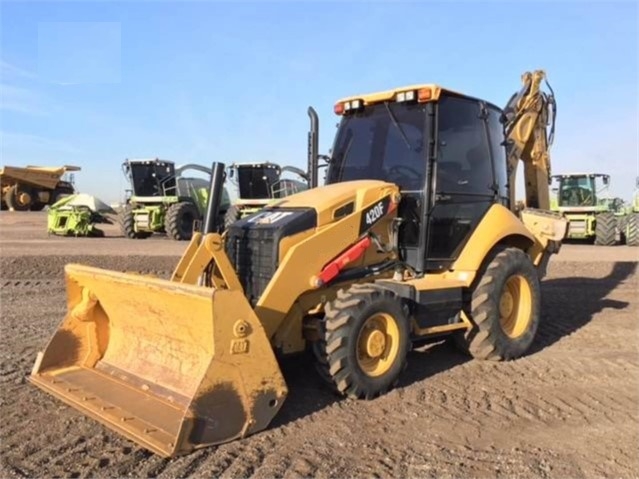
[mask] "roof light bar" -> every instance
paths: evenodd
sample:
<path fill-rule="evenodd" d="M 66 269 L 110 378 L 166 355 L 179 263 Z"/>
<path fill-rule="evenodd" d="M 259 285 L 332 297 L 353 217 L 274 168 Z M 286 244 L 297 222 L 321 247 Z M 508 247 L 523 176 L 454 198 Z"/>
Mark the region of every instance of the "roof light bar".
<path fill-rule="evenodd" d="M 355 99 L 335 104 L 334 111 L 337 115 L 341 115 L 363 108 L 364 104 L 361 99 Z"/>
<path fill-rule="evenodd" d="M 432 91 L 430 88 L 423 88 L 418 90 L 418 100 L 419 102 L 423 102 L 430 101 L 431 100 L 433 96 Z"/>
<path fill-rule="evenodd" d="M 396 101 L 399 102 L 403 102 L 414 101 L 416 98 L 416 92 L 413 90 L 409 90 L 411 91 L 406 91 L 397 93 L 396 96 Z"/>

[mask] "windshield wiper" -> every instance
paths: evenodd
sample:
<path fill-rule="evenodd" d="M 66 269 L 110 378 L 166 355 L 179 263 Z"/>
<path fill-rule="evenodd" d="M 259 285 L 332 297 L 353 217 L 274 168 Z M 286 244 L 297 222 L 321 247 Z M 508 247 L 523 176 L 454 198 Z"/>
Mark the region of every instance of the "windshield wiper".
<path fill-rule="evenodd" d="M 384 104 L 386 108 L 393 123 L 396 127 L 400 133 L 406 145 L 409 150 L 412 150 L 412 148 L 405 133 L 404 132 L 390 108 L 388 103 L 384 101 Z"/>

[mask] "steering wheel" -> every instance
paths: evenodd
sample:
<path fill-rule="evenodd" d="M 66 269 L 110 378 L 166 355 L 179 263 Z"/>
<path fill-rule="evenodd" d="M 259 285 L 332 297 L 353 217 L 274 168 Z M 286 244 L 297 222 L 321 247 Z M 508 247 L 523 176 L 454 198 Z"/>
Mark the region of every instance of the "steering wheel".
<path fill-rule="evenodd" d="M 395 172 L 401 176 L 411 176 L 411 175 L 415 177 L 415 179 L 420 179 L 421 175 L 418 171 L 410 167 L 402 165 L 394 165 L 396 166 L 392 166 L 389 170 L 389 174 Z M 408 175 L 403 175 L 400 170 L 403 170 L 409 173 Z"/>
<path fill-rule="evenodd" d="M 586 188 L 579 188 L 579 189 L 581 193 L 581 206 L 586 205 L 592 202 L 592 194 L 590 190 Z"/>

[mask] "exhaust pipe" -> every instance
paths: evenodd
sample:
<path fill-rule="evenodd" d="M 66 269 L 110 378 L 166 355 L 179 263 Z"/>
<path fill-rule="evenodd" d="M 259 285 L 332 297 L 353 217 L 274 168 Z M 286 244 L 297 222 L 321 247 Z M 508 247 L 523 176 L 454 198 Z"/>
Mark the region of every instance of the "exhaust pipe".
<path fill-rule="evenodd" d="M 211 179 L 207 204 L 206 212 L 204 217 L 203 234 L 213 233 L 218 230 L 218 214 L 222 199 L 223 194 L 224 172 L 225 166 L 223 163 L 213 162 L 211 170 Z"/>
<path fill-rule="evenodd" d="M 318 181 L 319 159 L 318 146 L 319 124 L 318 116 L 315 110 L 309 106 L 308 111 L 311 122 L 310 130 L 308 134 L 308 164 L 307 164 L 309 184 L 309 188 L 313 188 L 317 187 Z"/>

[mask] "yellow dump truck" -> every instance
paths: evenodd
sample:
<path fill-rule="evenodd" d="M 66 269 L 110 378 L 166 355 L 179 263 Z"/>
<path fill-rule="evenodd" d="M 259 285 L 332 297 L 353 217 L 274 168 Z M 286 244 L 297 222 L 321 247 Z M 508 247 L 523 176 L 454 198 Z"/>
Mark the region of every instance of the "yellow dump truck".
<path fill-rule="evenodd" d="M 72 183 L 63 179 L 66 172 L 80 171 L 81 167 L 65 165 L 60 167 L 51 167 L 29 166 L 23 167 L 7 166 L 0 168 L 1 202 L 2 210 L 8 209 L 18 211 L 41 211 L 45 206 L 54 204 L 64 196 L 74 194 L 75 189 Z"/>
<path fill-rule="evenodd" d="M 223 182 L 223 165 L 214 164 L 205 225 L 192 239 L 169 280 L 73 264 L 65 266 L 68 312 L 42 352 L 38 354 L 29 380 L 36 386 L 159 455 L 173 456 L 254 434 L 266 428 L 285 402 L 289 389 L 278 363 L 284 356 L 305 352 L 315 355 L 318 374 L 339 395 L 370 401 L 394 388 L 405 369 L 411 345 L 450 337 L 465 354 L 480 360 L 507 361 L 526 355 L 535 338 L 541 317 L 541 282 L 549 258 L 560 249 L 568 224 L 561 214 L 549 211 L 550 146 L 555 99 L 539 89 L 545 73 L 538 71 L 523 75 L 523 88 L 502 109 L 485 101 L 432 84 L 408 86 L 341 99 L 333 108 L 340 119 L 324 185 L 317 187 L 317 114 L 310 108 L 309 189 L 277 201 L 229 226 L 222 235 L 215 232 L 215 219 Z M 526 209 L 515 211 L 515 174 L 520 161 L 524 165 Z"/>

